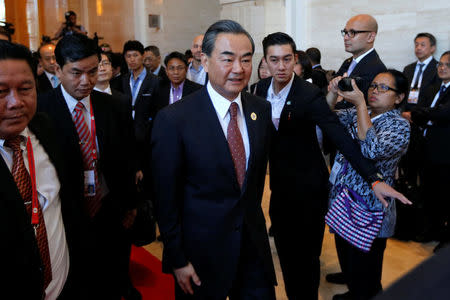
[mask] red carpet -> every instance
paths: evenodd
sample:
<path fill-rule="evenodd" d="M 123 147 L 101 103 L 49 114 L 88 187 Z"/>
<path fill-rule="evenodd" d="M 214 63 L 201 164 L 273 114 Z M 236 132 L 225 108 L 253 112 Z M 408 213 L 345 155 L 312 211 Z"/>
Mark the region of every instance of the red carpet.
<path fill-rule="evenodd" d="M 172 276 L 162 273 L 161 269 L 161 261 L 155 257 L 142 247 L 135 247 L 133 246 L 131 254 L 130 273 L 131 280 L 134 286 L 141 292 L 143 300 L 151 299 L 154 300 L 174 300 L 174 281 Z"/>

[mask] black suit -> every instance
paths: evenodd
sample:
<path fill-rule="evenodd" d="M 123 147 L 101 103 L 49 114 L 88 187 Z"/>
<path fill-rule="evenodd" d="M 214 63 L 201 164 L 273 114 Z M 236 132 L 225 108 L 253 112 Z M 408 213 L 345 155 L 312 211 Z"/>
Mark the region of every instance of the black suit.
<path fill-rule="evenodd" d="M 3 291 L 1 296 L 7 299 L 42 299 L 43 281 L 42 264 L 31 219 L 25 208 L 23 199 L 20 194 L 10 170 L 0 155 L 0 180 L 2 184 L 0 191 L 0 218 L 1 222 L 0 231 L 2 238 L 0 245 L 0 255 L 5 258 L 2 265 L 2 269 L 5 275 L 2 280 Z M 66 187 L 64 162 L 56 138 L 53 134 L 53 130 L 50 126 L 50 121 L 47 116 L 37 113 L 27 127 L 38 139 L 56 170 L 61 186 L 59 195 L 61 200 L 61 208 L 66 234 L 66 238 L 69 248 L 69 255 L 71 255 L 74 236 L 73 231 L 76 227 L 72 222 L 73 198 L 67 191 Z M 71 260 L 70 265 L 75 261 Z M 24 284 L 25 277 L 27 278 Z"/>
<path fill-rule="evenodd" d="M 328 198 L 328 183 L 329 173 L 318 144 L 316 133 L 316 124 L 324 132 L 365 179 L 376 172 L 375 166 L 362 156 L 359 146 L 349 135 L 346 129 L 342 126 L 337 117 L 329 108 L 323 95 L 318 88 L 306 81 L 295 76 L 280 117 L 279 128 L 275 135 L 271 148 L 269 163 L 270 169 L 270 187 L 272 192 L 270 203 L 270 214 L 275 241 L 283 274 L 287 294 L 290 299 L 317 299 L 320 273 L 320 265 L 319 258 L 321 251 L 324 227 L 324 216 L 327 208 Z M 257 95 L 267 99 L 267 94 L 272 78 L 260 80 L 257 87 Z"/>
<path fill-rule="evenodd" d="M 161 110 L 156 117 L 152 134 L 152 172 L 159 227 L 164 243 L 163 270 L 170 273 L 175 268 L 185 267 L 190 261 L 202 281 L 201 286 L 194 288 L 194 296 L 202 296 L 206 299 L 224 299 L 236 283 L 251 284 L 255 277 L 241 278 L 248 263 L 253 263 L 257 272 L 251 274 L 264 279 L 267 285 L 272 289 L 276 281 L 261 203 L 264 188 L 270 132 L 272 127 L 270 118 L 271 112 L 270 105 L 247 93 L 241 93 L 242 104 L 249 138 L 250 154 L 245 180 L 241 191 L 235 174 L 235 170 L 228 144 L 218 119 L 217 114 L 205 87 L 177 102 Z"/>
<path fill-rule="evenodd" d="M 40 95 L 41 94 L 45 93 L 53 89 L 52 83 L 50 81 L 47 76 L 45 72 L 43 73 L 37 77 L 37 91 Z"/>
<path fill-rule="evenodd" d="M 140 87 L 134 106 L 132 106 L 132 92 L 130 86 L 130 77 L 133 73 L 129 73 L 122 76 L 122 87 L 118 90 L 128 96 L 130 101 L 129 105 L 135 114 L 134 119 L 134 125 L 137 148 L 141 169 L 147 164 L 145 156 L 148 150 L 150 137 L 151 128 L 153 120 L 151 114 L 152 104 L 157 100 L 156 96 L 158 92 L 159 82 L 159 78 L 147 70 L 147 73 Z"/>
<path fill-rule="evenodd" d="M 117 258 L 122 250 L 120 242 L 116 247 L 111 247 L 111 241 L 117 241 L 123 230 L 121 223 L 126 211 L 136 207 L 135 199 L 134 164 L 130 161 L 133 145 L 133 134 L 130 114 L 125 105 L 115 98 L 107 94 L 93 91 L 90 96 L 95 118 L 96 134 L 99 149 L 98 170 L 110 191 L 102 200 L 102 206 L 93 219 L 88 218 L 83 206 L 84 173 L 78 135 L 71 114 L 63 96 L 61 88 L 56 88 L 50 92 L 38 97 L 38 111 L 46 112 L 52 120 L 68 166 L 67 173 L 67 188 L 72 196 L 78 199 L 77 206 L 71 213 L 73 217 L 78 223 L 78 228 L 81 235 L 75 249 L 70 256 L 77 262 L 71 265 L 75 279 L 74 292 L 78 292 L 80 296 L 87 299 L 99 297 L 120 297 L 117 282 L 118 278 Z"/>
<path fill-rule="evenodd" d="M 158 111 L 165 107 L 169 105 L 170 101 L 170 91 L 171 85 L 170 81 L 160 81 L 160 84 L 158 94 L 156 98 L 156 101 L 152 103 L 151 116 L 154 119 Z M 203 86 L 189 80 L 185 79 L 182 92 L 182 98 L 183 98 L 196 91 L 202 88 Z"/>
<path fill-rule="evenodd" d="M 450 88 L 447 88 L 445 92 L 441 94 L 433 108 L 430 107 L 441 85 L 438 83 L 426 89 L 421 103 L 414 108 L 411 113 L 412 121 L 417 125 L 426 129 L 426 134 L 423 140 L 423 150 L 421 159 L 424 163 L 423 173 L 421 177 L 423 188 L 424 207 L 427 213 L 429 224 L 429 229 L 436 238 L 443 241 L 450 240 L 450 230 L 443 224 L 449 221 L 450 211 L 448 192 L 447 186 L 450 181 L 450 155 Z M 428 125 L 428 121 L 432 121 L 432 125 Z"/>
<path fill-rule="evenodd" d="M 169 79 L 167 75 L 166 70 L 164 66 L 160 65 L 160 69 L 157 75 L 159 77 L 160 81 L 169 81 Z"/>
<path fill-rule="evenodd" d="M 358 77 L 362 78 L 362 82 L 360 90 L 364 93 L 366 100 L 369 86 L 372 81 L 376 76 L 378 74 L 387 70 L 386 66 L 383 63 L 375 50 L 366 55 L 355 67 L 352 72 L 350 76 L 354 77 Z M 350 65 L 354 57 L 350 57 L 344 61 L 335 76 L 343 76 L 345 72 L 347 72 Z M 340 106 L 344 105 L 339 103 L 336 105 L 336 109 L 345 108 Z M 347 103 L 346 107 L 349 107 L 349 104 Z"/>

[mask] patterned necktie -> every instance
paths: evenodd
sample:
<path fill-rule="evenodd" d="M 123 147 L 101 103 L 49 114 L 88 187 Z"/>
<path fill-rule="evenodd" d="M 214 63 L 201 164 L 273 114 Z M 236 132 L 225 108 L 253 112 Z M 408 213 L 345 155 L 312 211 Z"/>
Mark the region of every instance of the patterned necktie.
<path fill-rule="evenodd" d="M 238 103 L 232 102 L 229 109 L 230 116 L 230 120 L 227 129 L 227 138 L 230 150 L 234 164 L 237 178 L 239 184 L 242 190 L 242 188 L 244 181 L 246 169 L 246 157 L 244 145 L 241 133 L 238 126 L 237 119 Z"/>
<path fill-rule="evenodd" d="M 57 76 L 55 75 L 54 74 L 51 78 L 53 88 L 56 88 L 59 84 L 59 80 Z"/>
<path fill-rule="evenodd" d="M 418 88 L 419 80 L 422 74 L 423 70 L 424 63 L 418 63 L 419 67 L 419 70 L 415 79 L 416 79 L 414 84 L 413 85 L 413 89 L 417 90 Z"/>
<path fill-rule="evenodd" d="M 93 156 L 93 154 L 97 151 L 92 137 L 89 129 L 86 122 L 83 111 L 84 109 L 84 104 L 79 100 L 76 106 L 75 105 L 74 114 L 75 126 L 79 137 L 81 154 L 82 154 L 83 166 L 85 171 L 90 170 L 94 170 L 95 182 L 95 196 L 85 196 L 85 204 L 87 212 L 92 219 L 101 207 L 101 194 L 97 170 Z"/>
<path fill-rule="evenodd" d="M 30 223 L 31 221 L 32 199 L 32 188 L 30 176 L 25 166 L 22 151 L 20 145 L 22 137 L 20 136 L 13 137 L 15 138 L 5 140 L 5 145 L 13 150 L 13 163 L 11 171 L 12 174 L 21 196 L 23 198 L 26 209 L 30 217 Z M 44 279 L 44 291 L 52 280 L 52 272 L 46 228 L 42 210 L 40 205 L 38 202 L 38 210 L 39 224 L 36 225 L 35 230 L 36 239 L 44 270 L 43 269 Z"/>
<path fill-rule="evenodd" d="M 356 60 L 353 59 L 347 71 L 347 76 L 350 76 L 357 64 Z"/>

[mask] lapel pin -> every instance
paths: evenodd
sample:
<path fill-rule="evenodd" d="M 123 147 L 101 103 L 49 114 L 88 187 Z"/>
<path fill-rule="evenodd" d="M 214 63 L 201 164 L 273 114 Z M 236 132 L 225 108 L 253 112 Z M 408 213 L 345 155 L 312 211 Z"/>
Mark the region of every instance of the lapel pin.
<path fill-rule="evenodd" d="M 287 105 L 291 105 L 291 101 L 287 101 Z"/>
<path fill-rule="evenodd" d="M 257 119 L 257 115 L 253 112 L 251 114 L 251 119 L 255 121 Z"/>

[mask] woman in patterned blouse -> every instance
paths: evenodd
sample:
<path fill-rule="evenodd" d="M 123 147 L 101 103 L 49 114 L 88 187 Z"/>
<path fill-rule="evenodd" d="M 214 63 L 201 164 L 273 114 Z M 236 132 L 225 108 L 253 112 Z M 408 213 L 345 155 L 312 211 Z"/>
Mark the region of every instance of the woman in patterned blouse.
<path fill-rule="evenodd" d="M 367 105 L 363 94 L 358 88 L 354 80 L 352 80 L 353 91 L 345 92 L 338 89 L 337 84 L 341 78 L 335 78 L 330 84 L 327 102 L 333 110 L 338 95 L 355 105 L 355 107 L 337 112 L 341 122 L 359 144 L 363 155 L 368 158 L 374 160 L 379 171 L 383 176 L 387 184 L 392 185 L 397 166 L 401 156 L 406 152 L 408 146 L 410 134 L 410 127 L 408 121 L 400 116 L 400 112 L 397 108 L 401 102 L 407 99 L 409 88 L 406 77 L 400 72 L 396 70 L 389 70 L 376 76 L 369 87 Z M 336 187 L 340 184 L 346 185 L 358 193 L 369 205 L 370 211 L 384 210 L 385 215 L 380 232 L 373 243 L 370 251 L 366 253 L 353 246 L 336 234 L 335 241 L 339 260 L 345 280 L 349 288 L 349 292 L 341 295 L 336 295 L 334 299 L 370 299 L 382 290 L 381 280 L 383 256 L 386 245 L 386 239 L 393 235 L 396 221 L 396 208 L 394 199 L 388 199 L 382 203 L 376 197 L 371 187 L 349 164 L 347 172 L 343 177 L 337 169 L 337 174 L 330 192 L 330 207 L 340 190 Z M 342 166 L 344 162 L 343 154 L 337 153 L 335 160 L 336 166 Z"/>

